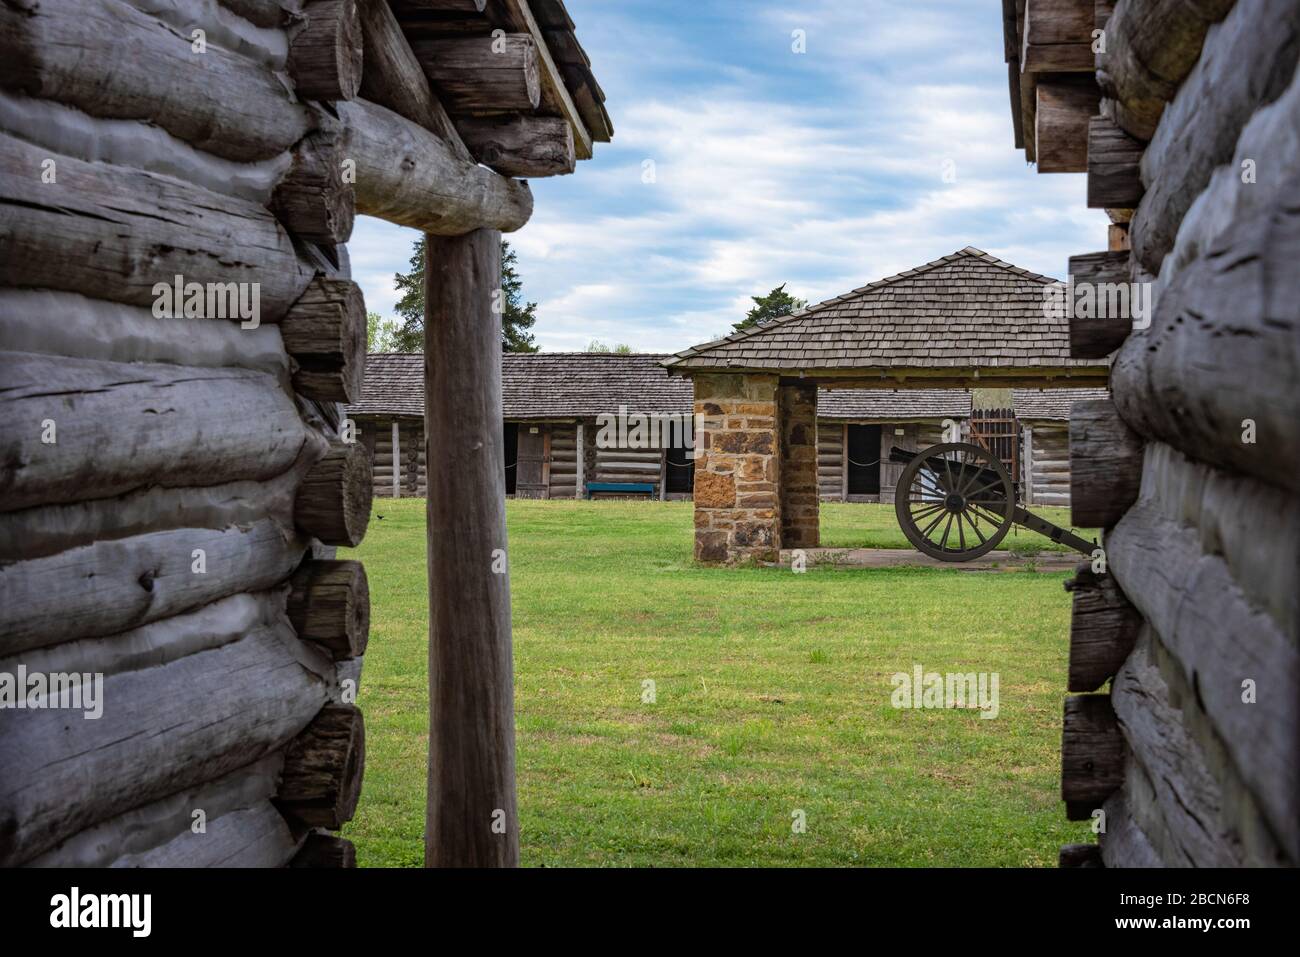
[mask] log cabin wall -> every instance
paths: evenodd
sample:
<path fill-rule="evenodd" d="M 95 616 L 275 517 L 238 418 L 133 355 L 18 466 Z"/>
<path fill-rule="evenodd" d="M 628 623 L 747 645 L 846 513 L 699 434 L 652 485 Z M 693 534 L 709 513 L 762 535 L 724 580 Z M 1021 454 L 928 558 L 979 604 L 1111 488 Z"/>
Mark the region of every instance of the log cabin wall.
<path fill-rule="evenodd" d="M 524 0 L 508 0 L 456 32 L 527 31 L 543 92 L 529 115 L 494 111 L 495 125 L 466 146 L 385 0 L 8 0 L 0 10 L 0 403 L 0 690 L 41 705 L 0 709 L 0 865 L 351 866 L 352 846 L 333 835 L 355 812 L 364 772 L 364 720 L 355 700 L 369 628 L 368 584 L 360 562 L 335 560 L 335 546 L 356 546 L 366 532 L 374 486 L 369 449 L 342 408 L 359 400 L 365 368 L 365 303 L 350 275 L 346 245 L 356 211 L 378 216 L 489 254 L 435 288 L 470 286 L 476 319 L 490 319 L 491 250 L 498 230 L 517 230 L 532 212 L 531 192 L 508 175 L 562 173 L 610 132 L 599 93 L 559 0 L 538 1 L 540 23 Z M 434 630 L 509 648 L 509 624 L 464 599 Z M 484 726 L 472 704 L 446 700 L 431 730 L 433 757 L 463 750 L 455 736 Z M 492 836 L 480 854 L 465 836 L 434 841 L 434 863 L 508 863 L 511 843 Z M 86 676 L 85 718 L 30 690 L 61 676 Z M 472 771 L 455 775 L 455 799 L 475 803 L 486 793 Z M 512 744 L 478 753 L 480 769 L 513 766 Z M 402 422 L 414 454 L 404 471 L 418 476 L 421 418 Z M 468 594 L 467 583 L 430 578 L 433 596 Z M 464 683 L 499 688 L 500 668 Z M 564 44 L 575 64 L 550 59 L 549 43 Z M 422 5 L 477 15 L 455 0 Z M 467 570 L 501 592 L 501 575 Z M 447 75 L 442 95 L 471 78 Z M 482 815 L 504 804 L 496 786 Z"/>
<path fill-rule="evenodd" d="M 1070 502 L 1069 443 L 1068 424 L 1052 420 L 1021 420 L 1023 450 L 1022 487 L 1022 502 L 1027 505 L 1068 507 Z"/>
<path fill-rule="evenodd" d="M 1300 323 L 1300 216 L 1294 202 L 1300 183 L 1300 4 L 1294 0 L 1228 0 L 1192 5 L 1166 0 L 1120 0 L 1094 8 L 1105 48 L 1071 68 L 1097 91 L 1095 109 L 1078 108 L 1064 125 L 1037 122 L 1039 165 L 1050 137 L 1054 154 L 1075 157 L 1069 168 L 1087 173 L 1089 205 L 1107 209 L 1114 223 L 1108 249 L 1071 260 L 1075 281 L 1150 283 L 1154 302 L 1150 317 L 1071 318 L 1071 353 L 1079 358 L 1112 355 L 1111 398 L 1075 403 L 1069 420 L 1073 524 L 1104 529 L 1105 574 L 1085 564 L 1072 582 L 1073 620 L 1064 728 L 1062 792 L 1070 818 L 1096 821 L 1099 847 L 1062 849 L 1062 862 L 1098 861 L 1108 866 L 1300 865 L 1300 624 L 1295 580 L 1300 563 L 1300 402 L 1297 328 Z M 1003 6 L 1013 94 L 1051 78 L 1030 65 L 1025 23 L 1057 4 L 1031 1 Z M 1029 131 L 1034 115 L 1027 98 L 1017 140 L 1033 160 Z M 1070 42 L 1086 50 L 1091 41 L 1081 30 Z"/>
<path fill-rule="evenodd" d="M 328 851 L 346 859 L 351 846 L 329 835 L 352 816 L 365 759 L 363 717 L 353 702 L 368 631 L 368 591 L 360 563 L 334 560 L 334 546 L 358 544 L 367 529 L 371 490 L 368 458 L 341 421 L 339 404 L 358 395 L 364 366 L 364 304 L 346 266 L 355 192 L 339 175 L 342 130 L 327 104 L 355 96 L 362 43 L 354 4 L 318 4 L 295 25 L 250 22 L 223 7 L 195 2 L 20 0 L 0 9 L 0 205 L 0 360 L 4 381 L 0 675 L 84 675 L 100 688 L 102 716 L 86 720 L 61 708 L 0 712 L 0 865 L 281 865 Z M 109 35 L 133 46 L 130 58 L 102 42 Z"/>
<path fill-rule="evenodd" d="M 890 504 L 894 502 L 896 488 L 903 466 L 889 461 L 889 452 L 894 446 L 915 451 L 943 442 L 943 421 L 938 419 L 921 422 L 853 420 L 821 418 L 818 422 L 818 477 L 819 497 L 823 501 L 882 503 Z M 875 494 L 852 494 L 849 485 L 850 456 L 846 439 L 849 427 L 857 425 L 880 426 L 880 440 L 874 465 L 879 469 L 879 492 Z M 866 468 L 874 463 L 859 463 Z M 953 421 L 964 421 L 963 416 Z"/>

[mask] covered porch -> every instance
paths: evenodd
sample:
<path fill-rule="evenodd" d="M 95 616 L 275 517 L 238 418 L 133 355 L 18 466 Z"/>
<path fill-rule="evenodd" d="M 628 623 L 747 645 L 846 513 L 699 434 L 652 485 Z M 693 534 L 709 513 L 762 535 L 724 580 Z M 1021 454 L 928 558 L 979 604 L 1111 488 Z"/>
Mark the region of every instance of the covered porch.
<path fill-rule="evenodd" d="M 703 562 L 775 561 L 781 550 L 814 548 L 820 544 L 818 477 L 818 389 L 1044 389 L 1105 387 L 1108 376 L 1107 361 L 1070 359 L 1068 318 L 1052 314 L 1045 289 L 1058 281 L 1014 266 L 972 247 L 776 320 L 682 352 L 665 362 L 670 373 L 692 378 L 699 434 L 695 478 L 695 558 Z"/>

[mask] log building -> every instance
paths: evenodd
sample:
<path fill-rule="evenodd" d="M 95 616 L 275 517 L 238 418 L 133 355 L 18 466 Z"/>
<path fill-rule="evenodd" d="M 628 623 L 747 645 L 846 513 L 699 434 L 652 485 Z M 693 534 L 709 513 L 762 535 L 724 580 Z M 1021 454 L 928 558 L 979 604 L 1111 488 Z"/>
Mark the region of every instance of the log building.
<path fill-rule="evenodd" d="M 582 498 L 588 494 L 587 483 L 652 485 L 651 497 L 670 500 L 692 498 L 695 463 L 674 424 L 694 416 L 690 381 L 667 375 L 661 364 L 669 355 L 577 353 L 506 354 L 502 362 L 506 494 L 534 498 Z M 971 395 L 961 390 L 823 390 L 819 395 L 818 476 L 821 498 L 828 501 L 891 502 L 900 466 L 887 460 L 890 446 L 918 449 L 940 441 L 946 421 L 963 427 L 971 414 Z M 420 355 L 382 354 L 368 356 L 362 399 L 346 410 L 374 459 L 374 494 L 378 497 L 422 497 L 425 493 L 426 452 L 423 442 L 423 375 Z M 611 429 L 602 440 L 602 425 L 617 419 L 621 408 L 633 419 L 621 435 Z M 660 423 L 640 442 L 633 433 L 639 417 Z M 592 492 L 593 497 L 609 497 L 629 492 Z M 399 467 L 394 471 L 394 447 Z"/>
<path fill-rule="evenodd" d="M 430 485 L 431 725 L 427 859 L 430 864 L 508 864 L 516 862 L 508 577 L 494 573 L 487 555 L 502 547 L 498 292 L 500 232 L 521 228 L 533 209 L 526 177 L 566 173 L 611 133 L 601 94 L 560 0 L 39 0 L 8 0 L 0 6 L 0 734 L 0 865 L 342 866 L 354 862 L 351 844 L 332 835 L 354 812 L 364 777 L 364 719 L 354 700 L 370 622 L 365 568 L 333 556 L 365 535 L 372 500 L 371 460 L 341 410 L 360 396 L 365 364 L 365 308 L 345 248 L 357 212 L 424 230 L 429 242 L 427 428 L 435 445 L 459 446 L 466 466 Z M 451 543 L 486 556 L 468 563 Z M 505 834 L 491 827 L 504 809 Z"/>
<path fill-rule="evenodd" d="M 1021 479 L 1021 500 L 1024 505 L 1070 506 L 1069 431 L 1068 427 L 1071 408 L 1075 402 L 1100 400 L 1109 397 L 1105 389 L 1061 390 L 1018 390 L 1013 390 L 1013 413 L 1020 429 L 1022 457 Z"/>
<path fill-rule="evenodd" d="M 1069 272 L 1077 283 L 1138 284 L 1153 297 L 1152 315 L 1070 319 L 1070 354 L 1077 359 L 1111 356 L 1110 398 L 1074 404 L 1069 449 L 1074 524 L 1103 528 L 1106 571 L 1083 565 L 1072 583 L 1073 613 L 1062 751 L 1062 795 L 1070 819 L 1093 820 L 1098 842 L 1062 849 L 1063 867 L 1300 865 L 1300 428 L 1300 94 L 1300 3 L 1295 0 L 1004 0 L 1003 20 L 1016 146 L 1042 171 L 1086 174 L 1088 204 L 1111 214 L 1107 248 L 1072 258 Z"/>

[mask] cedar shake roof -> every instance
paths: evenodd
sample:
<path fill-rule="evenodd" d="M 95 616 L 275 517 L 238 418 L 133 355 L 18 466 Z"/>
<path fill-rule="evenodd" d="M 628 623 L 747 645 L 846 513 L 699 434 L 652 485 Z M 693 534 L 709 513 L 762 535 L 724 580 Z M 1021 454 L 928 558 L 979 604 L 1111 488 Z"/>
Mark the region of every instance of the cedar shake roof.
<path fill-rule="evenodd" d="M 818 419 L 908 421 L 948 418 L 967 418 L 971 415 L 972 402 L 971 393 L 956 389 L 913 390 L 849 389 L 818 389 Z"/>
<path fill-rule="evenodd" d="M 664 363 L 674 374 L 707 371 L 762 371 L 888 369 L 941 371 L 948 369 L 1048 370 L 1075 367 L 1104 369 L 1107 362 L 1070 359 L 1067 319 L 1046 317 L 1043 287 L 1058 281 L 1014 266 L 970 246 L 957 252 L 815 305 L 793 315 L 683 351 Z"/>
<path fill-rule="evenodd" d="M 631 412 L 691 413 L 693 406 L 693 384 L 686 378 L 670 376 L 663 367 L 666 354 L 610 354 L 584 353 L 503 353 L 503 403 L 505 420 L 520 420 L 589 417 L 616 412 L 621 404 Z M 970 394 L 959 390 L 824 390 L 819 390 L 819 417 L 831 419 L 873 419 L 900 421 L 969 416 L 971 405 Z M 367 359 L 362 400 L 346 408 L 349 415 L 424 416 L 423 357 L 419 354 L 370 354 Z"/>
<path fill-rule="evenodd" d="M 1069 421 L 1071 405 L 1077 401 L 1110 398 L 1108 389 L 1056 389 L 1050 390 L 1014 389 L 1012 402 L 1014 415 L 1019 419 L 1032 420 L 1050 420 Z"/>

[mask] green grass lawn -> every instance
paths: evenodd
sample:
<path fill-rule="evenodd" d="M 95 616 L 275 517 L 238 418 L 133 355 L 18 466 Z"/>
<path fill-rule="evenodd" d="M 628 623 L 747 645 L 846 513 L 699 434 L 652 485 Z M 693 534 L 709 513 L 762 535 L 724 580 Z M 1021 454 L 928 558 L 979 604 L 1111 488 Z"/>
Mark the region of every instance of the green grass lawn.
<path fill-rule="evenodd" d="M 523 864 L 532 866 L 819 865 L 1054 865 L 1059 845 L 1087 839 L 1087 825 L 1067 823 L 1058 796 L 1061 711 L 1065 688 L 1069 603 L 1060 574 L 814 567 L 802 575 L 778 568 L 702 568 L 691 561 L 692 523 L 690 503 L 513 501 L 508 504 L 514 625 L 519 799 Z M 367 722 L 367 763 L 361 807 L 346 831 L 364 866 L 414 866 L 421 863 L 427 738 L 424 501 L 377 499 L 369 534 L 354 555 L 366 561 L 374 617 L 359 699 Z M 908 710 L 891 707 L 892 673 L 911 671 L 915 663 L 932 672 L 999 672 L 1000 716 L 986 721 L 974 710 Z M 882 518 L 888 507 L 832 505 L 823 512 L 827 538 L 839 543 L 904 541 Z M 791 831 L 794 811 L 806 814 L 806 833 Z M 655 703 L 642 703 L 645 681 L 655 682 Z"/>

